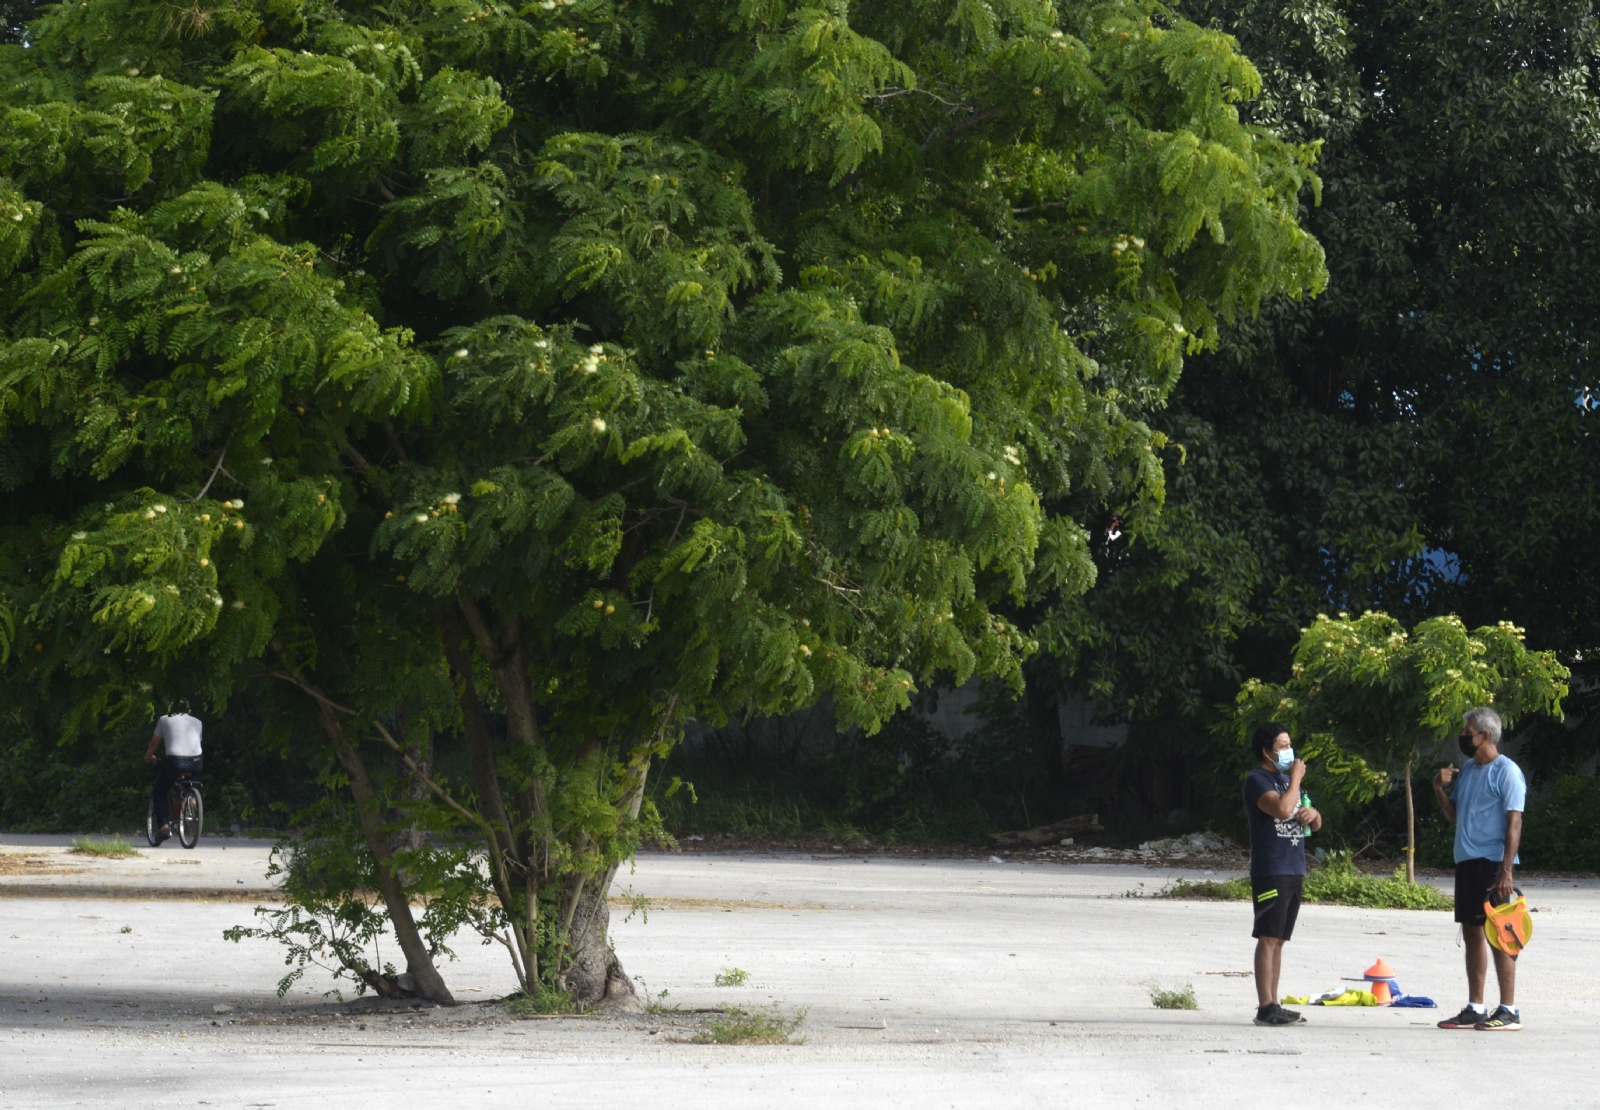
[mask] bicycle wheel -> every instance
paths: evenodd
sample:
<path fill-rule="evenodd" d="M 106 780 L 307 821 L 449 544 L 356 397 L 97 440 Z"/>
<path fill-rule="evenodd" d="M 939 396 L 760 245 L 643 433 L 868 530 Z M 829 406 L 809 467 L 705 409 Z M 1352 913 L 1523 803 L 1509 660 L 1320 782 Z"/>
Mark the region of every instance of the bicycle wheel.
<path fill-rule="evenodd" d="M 147 824 L 146 829 L 147 841 L 150 847 L 158 847 L 160 843 L 157 834 L 157 826 L 155 822 L 153 800 L 149 804 L 147 811 Z"/>
<path fill-rule="evenodd" d="M 183 792 L 178 832 L 181 845 L 186 849 L 193 849 L 199 841 L 202 829 L 203 815 L 203 806 L 200 793 L 191 787 Z"/>

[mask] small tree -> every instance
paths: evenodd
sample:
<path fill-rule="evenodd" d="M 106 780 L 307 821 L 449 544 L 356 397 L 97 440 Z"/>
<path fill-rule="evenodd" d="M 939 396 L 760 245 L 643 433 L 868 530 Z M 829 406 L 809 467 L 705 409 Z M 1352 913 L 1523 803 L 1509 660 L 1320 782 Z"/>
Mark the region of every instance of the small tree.
<path fill-rule="evenodd" d="M 1506 621 L 1469 631 L 1457 616 L 1448 615 L 1421 621 L 1408 636 L 1398 620 L 1375 611 L 1357 618 L 1320 616 L 1301 634 L 1288 683 L 1273 686 L 1252 678 L 1241 688 L 1229 730 L 1243 740 L 1261 723 L 1278 719 L 1293 731 L 1301 756 L 1320 761 L 1351 800 L 1367 800 L 1386 791 L 1396 770 L 1404 783 L 1407 815 L 1406 880 L 1415 880 L 1415 810 L 1411 779 L 1413 767 L 1428 751 L 1458 732 L 1467 709 L 1492 704 L 1508 726 L 1527 713 L 1559 715 L 1570 672 L 1549 652 L 1529 652 L 1523 644 L 1523 630 Z"/>

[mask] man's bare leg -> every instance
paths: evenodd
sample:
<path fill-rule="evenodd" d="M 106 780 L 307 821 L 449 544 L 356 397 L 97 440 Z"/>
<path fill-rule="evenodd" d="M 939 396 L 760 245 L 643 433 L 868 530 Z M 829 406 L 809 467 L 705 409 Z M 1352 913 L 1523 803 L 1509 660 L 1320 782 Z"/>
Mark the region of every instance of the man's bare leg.
<path fill-rule="evenodd" d="M 1498 949 L 1494 949 L 1493 954 L 1500 995 L 1500 1004 L 1509 1008 L 1515 1008 L 1515 976 L 1516 964 L 1512 957 Z M 1487 940 L 1480 934 L 1480 942 L 1487 948 Z"/>
<path fill-rule="evenodd" d="M 1260 937 L 1257 944 L 1254 961 L 1254 971 L 1258 994 L 1258 1003 L 1263 1006 L 1277 1002 L 1282 952 L 1284 941 L 1280 938 Z"/>
<path fill-rule="evenodd" d="M 1464 941 L 1466 969 L 1469 991 L 1469 1000 L 1473 1005 L 1482 1007 L 1484 998 L 1489 946 L 1481 927 L 1465 923 L 1462 927 Z"/>

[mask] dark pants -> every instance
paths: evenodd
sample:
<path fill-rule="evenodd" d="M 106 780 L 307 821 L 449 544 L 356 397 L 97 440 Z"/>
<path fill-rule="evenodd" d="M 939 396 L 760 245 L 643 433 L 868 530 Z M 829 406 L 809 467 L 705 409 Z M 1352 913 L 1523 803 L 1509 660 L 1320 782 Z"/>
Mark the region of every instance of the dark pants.
<path fill-rule="evenodd" d="M 156 827 L 170 824 L 169 795 L 172 787 L 181 773 L 200 774 L 204 757 L 169 757 L 164 758 L 158 766 L 152 796 Z"/>

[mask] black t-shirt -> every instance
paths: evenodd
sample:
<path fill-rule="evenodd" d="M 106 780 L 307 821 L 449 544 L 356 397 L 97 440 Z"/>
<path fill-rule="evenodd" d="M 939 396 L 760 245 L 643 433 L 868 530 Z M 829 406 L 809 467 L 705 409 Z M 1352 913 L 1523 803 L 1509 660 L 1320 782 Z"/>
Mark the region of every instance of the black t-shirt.
<path fill-rule="evenodd" d="M 1306 873 L 1303 827 L 1297 819 L 1277 820 L 1261 810 L 1258 804 L 1260 798 L 1267 792 L 1284 793 L 1289 789 L 1289 780 L 1286 775 L 1258 767 L 1250 772 L 1243 783 L 1243 796 L 1250 833 L 1250 875 L 1258 877 L 1277 875 L 1302 875 Z"/>

